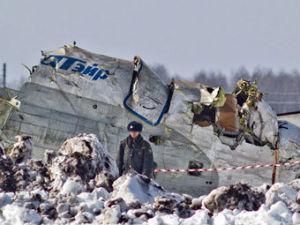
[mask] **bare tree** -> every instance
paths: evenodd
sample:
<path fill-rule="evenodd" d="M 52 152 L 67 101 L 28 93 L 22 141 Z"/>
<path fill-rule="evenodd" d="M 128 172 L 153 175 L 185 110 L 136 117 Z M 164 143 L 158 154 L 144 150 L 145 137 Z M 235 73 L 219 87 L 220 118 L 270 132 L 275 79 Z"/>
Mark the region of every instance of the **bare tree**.
<path fill-rule="evenodd" d="M 196 82 L 202 83 L 213 87 L 222 86 L 227 92 L 229 87 L 227 79 L 225 75 L 221 73 L 209 72 L 209 73 L 205 71 L 202 70 L 195 75 L 193 80 Z"/>
<path fill-rule="evenodd" d="M 166 83 L 170 83 L 171 81 L 171 76 L 169 72 L 166 67 L 162 64 L 155 64 L 151 66 L 150 66 L 153 71 L 158 75 L 159 75 L 160 79 Z"/>

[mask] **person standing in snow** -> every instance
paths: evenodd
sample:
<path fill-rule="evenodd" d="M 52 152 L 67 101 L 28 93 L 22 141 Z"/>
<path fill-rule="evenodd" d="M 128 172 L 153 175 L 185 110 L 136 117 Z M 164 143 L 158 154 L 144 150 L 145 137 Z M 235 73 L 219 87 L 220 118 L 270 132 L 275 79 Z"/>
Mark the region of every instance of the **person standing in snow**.
<path fill-rule="evenodd" d="M 143 138 L 141 134 L 143 127 L 141 123 L 133 121 L 128 124 L 127 129 L 129 132 L 129 136 L 121 141 L 117 158 L 117 163 L 119 170 L 120 176 L 128 171 L 133 170 L 139 173 L 147 176 L 152 179 L 153 175 L 154 165 L 153 157 L 153 153 L 150 144 L 145 140 Z"/>

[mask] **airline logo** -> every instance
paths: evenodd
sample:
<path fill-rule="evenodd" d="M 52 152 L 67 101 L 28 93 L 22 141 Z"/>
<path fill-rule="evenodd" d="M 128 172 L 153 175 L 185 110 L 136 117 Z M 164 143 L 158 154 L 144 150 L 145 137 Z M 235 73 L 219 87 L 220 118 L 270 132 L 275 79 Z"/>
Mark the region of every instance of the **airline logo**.
<path fill-rule="evenodd" d="M 89 76 L 92 80 L 107 79 L 109 74 L 109 71 L 105 69 L 99 67 L 98 64 L 94 63 L 90 63 L 84 60 L 75 58 L 74 57 L 58 55 L 50 55 L 41 60 L 41 64 L 44 65 L 50 66 L 56 69 L 64 70 L 70 72 L 79 73 L 86 76 Z"/>

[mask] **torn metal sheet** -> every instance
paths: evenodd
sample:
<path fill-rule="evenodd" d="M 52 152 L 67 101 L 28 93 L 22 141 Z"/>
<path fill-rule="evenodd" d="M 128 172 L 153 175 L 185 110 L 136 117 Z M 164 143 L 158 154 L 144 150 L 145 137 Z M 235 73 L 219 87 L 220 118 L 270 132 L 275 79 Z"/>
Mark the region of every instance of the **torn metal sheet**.
<path fill-rule="evenodd" d="M 21 105 L 21 102 L 15 97 L 8 100 L 4 99 L 0 97 L 0 129 L 2 130 L 4 127 L 6 123 L 9 119 L 14 110 L 19 110 Z"/>
<path fill-rule="evenodd" d="M 273 111 L 269 104 L 268 104 L 263 100 L 256 102 L 256 109 L 251 109 L 250 112 L 249 123 L 249 127 L 253 129 L 252 130 L 255 136 L 263 143 L 268 143 L 274 148 L 276 145 L 278 138 L 278 122 L 276 113 Z"/>
<path fill-rule="evenodd" d="M 185 81 L 175 81 L 173 94 L 168 113 L 165 119 L 165 123 L 169 126 L 175 126 L 180 124 L 181 128 L 187 132 L 191 132 L 191 127 L 193 124 L 193 120 L 194 114 L 192 110 L 194 102 L 199 104 L 201 94 L 199 84 Z"/>
<path fill-rule="evenodd" d="M 279 148 L 281 151 L 281 155 L 279 156 L 285 159 L 293 158 L 298 156 L 298 152 L 300 148 L 300 127 L 297 126 L 287 121 L 280 120 L 279 122 L 278 120 L 279 128 Z"/>
<path fill-rule="evenodd" d="M 201 96 L 200 103 L 207 106 L 213 105 L 211 106 L 215 107 L 222 107 L 224 104 L 226 100 L 225 95 L 223 88 L 219 87 L 214 88 L 203 85 L 202 84 L 200 90 L 201 92 Z"/>
<path fill-rule="evenodd" d="M 163 115 L 166 111 L 168 107 L 168 101 L 170 92 L 168 86 L 163 83 L 160 79 L 158 75 L 153 72 L 140 58 L 137 58 L 136 67 L 133 73 L 133 76 L 129 92 L 124 101 L 124 105 L 128 110 L 136 115 L 146 122 L 152 125 L 158 125 Z"/>
<path fill-rule="evenodd" d="M 217 108 L 216 119 L 216 124 L 225 129 L 225 131 L 234 132 L 240 131 L 239 130 L 239 123 L 238 110 L 236 97 L 230 94 L 226 94 L 226 100 L 224 106 L 222 107 Z"/>
<path fill-rule="evenodd" d="M 55 51 L 42 52 L 43 57 L 39 66 L 36 67 L 31 76 L 31 82 L 51 88 L 57 89 L 63 92 L 72 94 L 117 106 L 122 106 L 123 101 L 128 92 L 130 84 L 133 68 L 133 63 L 130 61 L 120 59 L 103 55 L 95 54 L 73 45 L 65 45 L 65 46 Z"/>

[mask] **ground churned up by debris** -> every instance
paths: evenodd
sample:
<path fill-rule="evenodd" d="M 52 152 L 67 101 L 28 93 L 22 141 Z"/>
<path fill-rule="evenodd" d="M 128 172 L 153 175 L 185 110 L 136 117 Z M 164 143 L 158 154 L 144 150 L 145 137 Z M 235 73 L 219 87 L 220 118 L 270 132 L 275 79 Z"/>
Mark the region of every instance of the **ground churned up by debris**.
<path fill-rule="evenodd" d="M 300 224 L 300 180 L 295 180 L 289 184 L 277 183 L 271 186 L 251 187 L 246 184 L 239 183 L 226 187 L 220 187 L 212 191 L 206 196 L 193 197 L 185 194 L 170 193 L 153 180 L 133 172 L 119 177 L 116 163 L 94 134 L 81 134 L 65 141 L 57 152 L 45 151 L 44 161 L 31 159 L 32 146 L 30 136 L 19 136 L 9 154 L 0 154 L 0 225 L 51 224 L 58 225 L 65 224 L 108 224 L 191 225 L 201 224 L 206 225 L 256 225 L 262 224 L 283 225 Z"/>

